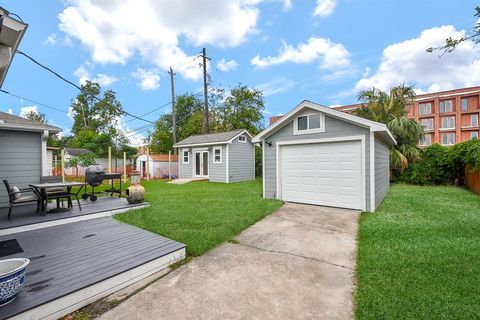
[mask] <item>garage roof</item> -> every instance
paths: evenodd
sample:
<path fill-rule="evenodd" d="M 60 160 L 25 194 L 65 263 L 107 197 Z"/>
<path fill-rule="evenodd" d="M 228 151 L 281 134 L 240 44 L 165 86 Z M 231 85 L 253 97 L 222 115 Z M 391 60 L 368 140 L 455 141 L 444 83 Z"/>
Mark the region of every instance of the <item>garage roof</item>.
<path fill-rule="evenodd" d="M 25 131 L 34 131 L 43 132 L 45 129 L 52 133 L 57 133 L 63 130 L 59 128 L 51 125 L 50 125 L 29 120 L 24 118 L 0 111 L 0 129 L 5 129 Z"/>
<path fill-rule="evenodd" d="M 215 133 L 196 135 L 192 135 L 187 138 L 180 141 L 173 146 L 176 147 L 185 147 L 197 145 L 208 145 L 219 144 L 230 143 L 233 139 L 242 134 L 246 134 L 251 137 L 247 130 L 243 129 L 238 129 L 240 130 L 236 130 L 225 132 Z"/>
<path fill-rule="evenodd" d="M 369 120 L 333 109 L 310 101 L 304 100 L 287 114 L 253 138 L 254 143 L 260 142 L 290 122 L 295 116 L 299 112 L 304 108 L 308 108 L 316 110 L 334 118 L 335 118 L 358 125 L 362 127 L 368 128 L 373 132 L 377 132 L 382 135 L 385 140 L 392 145 L 396 144 L 396 141 L 392 134 L 386 125 L 381 123 Z"/>

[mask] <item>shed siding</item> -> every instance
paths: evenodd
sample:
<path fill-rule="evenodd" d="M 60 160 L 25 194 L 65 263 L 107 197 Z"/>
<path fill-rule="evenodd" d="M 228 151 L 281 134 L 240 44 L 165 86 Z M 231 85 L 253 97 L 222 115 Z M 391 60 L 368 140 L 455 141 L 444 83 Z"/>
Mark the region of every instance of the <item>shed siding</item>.
<path fill-rule="evenodd" d="M 375 209 L 380 205 L 387 193 L 389 189 L 389 174 L 390 170 L 389 165 L 389 147 L 383 141 L 376 137 L 375 140 Z"/>
<path fill-rule="evenodd" d="M 184 150 L 188 150 L 188 148 L 180 148 L 179 151 L 179 159 L 178 166 L 179 178 L 192 178 L 193 176 L 193 163 L 194 161 L 192 152 L 189 152 L 189 163 L 187 164 L 186 165 L 183 161 L 183 152 Z"/>
<path fill-rule="evenodd" d="M 255 148 L 251 141 L 251 138 L 247 136 L 247 139 L 246 143 L 239 142 L 238 138 L 234 139 L 229 147 L 229 168 L 230 182 L 237 182 L 241 181 L 254 180 L 255 178 L 254 148 Z"/>
<path fill-rule="evenodd" d="M 328 138 L 332 138 L 363 135 L 365 136 L 365 167 L 366 194 L 365 196 L 367 212 L 371 210 L 370 205 L 370 148 L 369 129 L 325 115 L 325 132 L 299 135 L 293 135 L 293 125 L 294 119 L 270 136 L 265 138 L 265 141 L 272 142 L 271 146 L 264 146 L 265 150 L 265 198 L 276 198 L 276 154 L 277 142 L 299 140 L 306 140 Z M 318 111 L 308 108 L 306 108 L 297 114 L 297 116 L 306 114 L 319 113 Z"/>
<path fill-rule="evenodd" d="M 41 175 L 41 134 L 36 132 L 28 132 L 4 130 L 0 130 L 0 181 L 0 207 L 8 206 L 8 195 L 3 183 L 3 179 L 7 179 L 12 186 L 15 185 L 21 188 L 26 187 L 32 183 L 38 183 Z"/>
<path fill-rule="evenodd" d="M 209 181 L 214 182 L 226 182 L 226 146 L 224 145 L 219 145 L 215 146 L 212 146 L 212 150 L 210 151 L 209 152 Z M 212 151 L 216 148 L 219 148 L 219 146 L 222 150 L 222 162 L 220 163 L 213 163 L 214 151 Z"/>

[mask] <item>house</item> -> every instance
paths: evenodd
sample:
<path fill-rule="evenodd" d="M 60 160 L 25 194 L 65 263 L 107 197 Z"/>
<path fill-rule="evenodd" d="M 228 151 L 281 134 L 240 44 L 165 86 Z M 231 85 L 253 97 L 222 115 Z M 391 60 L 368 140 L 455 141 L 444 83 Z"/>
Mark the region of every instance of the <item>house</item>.
<path fill-rule="evenodd" d="M 409 119 L 414 119 L 424 127 L 425 135 L 419 142 L 420 147 L 428 146 L 435 143 L 439 143 L 443 145 L 451 145 L 473 139 L 478 139 L 480 132 L 480 86 L 472 87 L 429 93 L 417 95 L 412 103 L 406 106 Z M 335 107 L 335 109 L 348 113 L 351 113 L 363 104 L 353 104 L 344 106 Z"/>
<path fill-rule="evenodd" d="M 143 178 L 147 177 L 147 167 L 149 167 L 149 177 L 154 178 L 161 178 L 167 176 L 171 176 L 178 177 L 178 155 L 160 154 L 142 154 L 137 158 L 136 162 L 136 166 L 137 170 L 141 173 L 141 177 Z"/>
<path fill-rule="evenodd" d="M 174 147 L 178 149 L 180 158 L 179 165 L 179 178 L 192 178 L 207 179 L 214 182 L 224 182 L 228 183 L 255 179 L 255 148 L 252 142 L 252 137 L 245 129 L 226 132 L 197 135 L 193 135 L 175 144 Z"/>
<path fill-rule="evenodd" d="M 287 114 L 256 136 L 252 142 L 262 144 L 263 160 L 263 197 L 301 203 L 354 209 L 366 211 L 374 211 L 382 201 L 389 188 L 389 147 L 397 143 L 386 125 L 358 117 L 308 101 L 304 101 Z"/>
<path fill-rule="evenodd" d="M 40 176 L 48 175 L 47 156 L 47 140 L 49 135 L 58 133 L 62 130 L 57 127 L 46 124 L 35 122 L 16 116 L 6 113 L 0 111 L 0 180 L 8 179 L 11 185 L 15 185 L 19 187 L 26 187 L 32 183 L 38 183 L 40 180 Z M 4 207 L 8 205 L 8 199 L 7 192 L 2 184 L 0 187 L 0 207 Z"/>

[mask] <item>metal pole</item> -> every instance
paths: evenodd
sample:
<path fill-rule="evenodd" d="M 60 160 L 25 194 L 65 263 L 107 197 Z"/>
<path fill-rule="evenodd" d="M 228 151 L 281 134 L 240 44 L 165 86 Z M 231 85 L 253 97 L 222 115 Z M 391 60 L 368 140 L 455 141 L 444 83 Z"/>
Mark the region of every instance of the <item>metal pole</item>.
<path fill-rule="evenodd" d="M 169 72 L 170 76 L 171 88 L 172 110 L 172 135 L 173 145 L 176 144 L 177 140 L 176 133 L 177 129 L 176 128 L 176 112 L 175 99 L 174 82 L 174 78 L 175 72 L 174 74 L 173 70 L 171 66 Z"/>
<path fill-rule="evenodd" d="M 62 177 L 62 181 L 65 182 L 65 172 L 64 167 L 65 163 L 64 165 L 65 150 L 63 148 L 61 151 L 61 165 Z"/>
<path fill-rule="evenodd" d="M 207 74 L 207 59 L 209 60 L 206 55 L 206 50 L 204 47 L 202 51 L 203 65 L 203 70 L 204 90 L 204 133 L 209 133 L 209 116 L 208 99 L 208 95 Z"/>
<path fill-rule="evenodd" d="M 112 173 L 111 168 L 112 170 L 112 162 L 111 147 L 108 147 L 108 172 L 111 173 Z"/>

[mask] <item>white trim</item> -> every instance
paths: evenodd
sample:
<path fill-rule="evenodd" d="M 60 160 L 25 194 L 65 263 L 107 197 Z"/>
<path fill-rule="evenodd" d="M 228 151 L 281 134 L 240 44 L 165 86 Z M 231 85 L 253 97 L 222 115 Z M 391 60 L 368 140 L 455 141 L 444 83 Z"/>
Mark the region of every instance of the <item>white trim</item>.
<path fill-rule="evenodd" d="M 209 146 L 216 145 L 231 144 L 238 136 L 242 134 L 247 134 L 252 140 L 252 137 L 250 133 L 246 130 L 245 129 L 243 130 L 233 137 L 227 140 L 220 141 L 208 143 L 203 143 L 189 144 L 179 145 L 177 144 L 172 147 L 176 148 L 185 148 L 199 146 Z"/>
<path fill-rule="evenodd" d="M 266 184 L 265 179 L 266 174 L 265 161 L 265 150 L 266 144 L 264 140 L 261 145 L 262 149 L 262 183 L 263 197 L 264 199 L 266 195 L 265 184 Z"/>
<path fill-rule="evenodd" d="M 111 294 L 119 290 L 135 283 L 162 270 L 175 263 L 184 259 L 186 254 L 186 249 L 182 248 L 156 259 L 124 272 L 59 298 L 24 312 L 13 317 L 10 319 L 57 319 Z"/>
<path fill-rule="evenodd" d="M 227 143 L 226 148 L 226 152 L 225 150 L 226 154 L 225 156 L 226 164 L 226 183 L 228 183 L 230 182 L 229 167 L 229 146 Z"/>
<path fill-rule="evenodd" d="M 366 159 L 365 135 L 358 135 L 356 136 L 350 136 L 330 138 L 314 139 L 301 140 L 285 141 L 277 142 L 275 147 L 276 157 L 276 199 L 282 200 L 281 189 L 281 178 L 280 171 L 281 173 L 280 162 L 280 147 L 290 145 L 313 144 L 318 143 L 339 142 L 361 140 L 361 177 L 362 206 L 361 210 L 366 211 L 366 190 L 367 190 L 365 174 L 366 174 L 366 164 L 365 157 Z"/>
<path fill-rule="evenodd" d="M 210 170 L 209 161 L 210 157 L 210 153 L 208 150 L 208 148 L 197 148 L 199 149 L 194 149 L 192 150 L 193 160 L 192 173 L 192 177 L 197 178 L 209 178 Z M 203 153 L 204 153 L 206 152 L 208 156 L 207 163 L 207 167 L 208 175 L 203 175 L 203 165 L 201 168 L 201 173 L 200 175 L 196 175 L 196 153 L 200 153 L 201 155 L 201 163 L 203 163 Z"/>
<path fill-rule="evenodd" d="M 245 129 L 229 140 L 230 143 L 234 142 L 232 141 L 234 140 L 239 136 L 243 134 L 247 134 L 250 138 L 251 139 L 253 139 L 252 135 Z"/>
<path fill-rule="evenodd" d="M 214 147 L 213 150 L 213 157 L 212 162 L 215 164 L 222 164 L 223 156 L 223 151 L 221 146 L 219 147 Z M 215 151 L 218 150 L 220 151 L 220 161 L 217 162 L 215 159 L 216 156 Z"/>
<path fill-rule="evenodd" d="M 375 136 L 374 132 L 370 132 L 370 212 L 375 212 L 376 208 L 375 207 L 376 200 L 375 191 Z"/>
<path fill-rule="evenodd" d="M 238 136 L 238 138 L 237 138 L 239 143 L 247 143 L 247 139 L 245 135 L 242 134 Z M 244 138 L 243 142 L 240 138 Z"/>
<path fill-rule="evenodd" d="M 396 141 L 390 131 L 385 124 L 380 123 L 369 120 L 324 106 L 305 100 L 273 124 L 253 138 L 253 142 L 259 142 L 280 128 L 289 123 L 294 116 L 301 110 L 305 108 L 310 108 L 321 112 L 332 117 L 340 119 L 363 127 L 370 128 L 370 131 L 378 132 L 386 132 L 391 144 L 396 144 Z"/>
<path fill-rule="evenodd" d="M 323 113 L 319 112 L 320 113 L 313 113 L 302 115 L 297 116 L 294 120 L 293 127 L 293 135 L 300 135 L 318 133 L 325 132 L 325 116 Z M 316 128 L 312 129 L 309 128 L 310 122 L 309 117 L 313 115 L 319 115 L 320 117 L 320 128 Z M 298 130 L 298 119 L 301 117 L 307 117 L 307 129 L 303 130 Z"/>
<path fill-rule="evenodd" d="M 190 163 L 189 159 L 190 161 L 190 151 L 189 153 L 188 148 L 184 148 L 183 150 L 182 148 L 182 164 L 188 164 Z M 187 159 L 188 159 L 185 163 L 185 152 L 187 152 Z"/>

